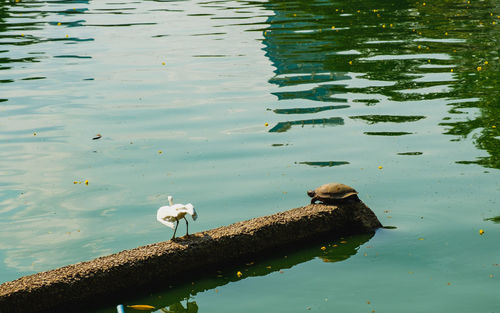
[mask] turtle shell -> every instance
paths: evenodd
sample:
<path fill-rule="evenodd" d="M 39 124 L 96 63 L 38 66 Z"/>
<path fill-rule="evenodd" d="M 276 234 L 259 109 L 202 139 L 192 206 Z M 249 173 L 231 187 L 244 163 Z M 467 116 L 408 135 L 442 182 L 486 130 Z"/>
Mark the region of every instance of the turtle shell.
<path fill-rule="evenodd" d="M 315 196 L 326 199 L 343 199 L 359 193 L 353 188 L 344 184 L 338 183 L 329 183 L 321 186 L 315 189 Z"/>

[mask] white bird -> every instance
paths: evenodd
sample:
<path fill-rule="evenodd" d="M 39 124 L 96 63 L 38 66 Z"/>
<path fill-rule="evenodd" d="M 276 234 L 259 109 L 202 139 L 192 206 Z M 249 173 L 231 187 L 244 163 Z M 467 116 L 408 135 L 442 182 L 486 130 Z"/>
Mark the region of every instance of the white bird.
<path fill-rule="evenodd" d="M 197 218 L 197 214 L 192 204 L 191 203 L 185 204 L 173 204 L 173 196 L 168 196 L 169 206 L 163 206 L 158 209 L 157 214 L 157 220 L 164 225 L 174 229 L 174 233 L 171 239 L 174 239 L 179 222 L 180 219 L 184 219 L 186 222 L 186 235 L 188 235 L 188 222 L 184 215 L 190 214 L 194 222 Z M 176 223 L 174 226 L 174 221 Z"/>

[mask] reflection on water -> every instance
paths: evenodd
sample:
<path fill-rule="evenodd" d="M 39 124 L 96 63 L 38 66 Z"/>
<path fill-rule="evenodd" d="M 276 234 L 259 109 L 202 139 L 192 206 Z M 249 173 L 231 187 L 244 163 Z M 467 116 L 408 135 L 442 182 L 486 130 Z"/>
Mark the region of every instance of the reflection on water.
<path fill-rule="evenodd" d="M 337 117 L 331 117 L 333 118 L 316 119 L 302 120 L 282 122 L 279 123 L 269 130 L 269 132 L 284 132 L 289 130 L 292 126 L 297 125 L 303 126 L 307 125 L 318 126 L 335 126 L 344 124 L 344 119 Z"/>
<path fill-rule="evenodd" d="M 491 221 L 495 223 L 500 223 L 500 214 L 499 216 L 491 217 L 492 218 L 488 218 L 485 220 Z"/>
<path fill-rule="evenodd" d="M 347 108 L 351 106 L 345 105 L 338 105 L 336 106 L 324 106 L 308 108 L 300 108 L 280 109 L 274 109 L 273 112 L 279 114 L 300 114 L 317 113 L 322 111 L 326 111 L 330 110 Z"/>
<path fill-rule="evenodd" d="M 396 123 L 404 123 L 417 121 L 425 118 L 425 116 L 406 116 L 384 115 L 365 115 L 363 116 L 350 116 L 351 119 L 357 119 L 365 121 L 369 124 L 381 123 L 385 122 Z"/>
<path fill-rule="evenodd" d="M 400 136 L 413 134 L 409 132 L 364 132 L 365 135 L 376 136 Z"/>
<path fill-rule="evenodd" d="M 174 303 L 170 304 L 166 307 L 160 309 L 161 312 L 168 313 L 197 313 L 198 311 L 198 306 L 196 302 L 197 301 L 189 301 L 189 297 L 186 300 L 186 306 L 184 306 L 181 302 L 181 301 Z"/>
<path fill-rule="evenodd" d="M 162 312 L 181 313 L 179 312 L 192 313 L 198 312 L 198 306 L 200 302 L 195 300 L 198 294 L 202 294 L 208 291 L 218 292 L 218 288 L 234 282 L 276 274 L 284 274 L 289 270 L 301 264 L 317 259 L 327 263 L 332 263 L 344 261 L 357 253 L 359 248 L 370 240 L 374 235 L 360 235 L 344 238 L 340 238 L 326 242 L 310 244 L 306 246 L 278 249 L 271 257 L 257 258 L 241 263 L 241 265 L 234 268 L 217 270 L 210 278 L 210 274 L 199 277 L 196 277 L 196 282 L 181 282 L 175 285 L 168 286 L 164 291 L 157 292 L 145 298 L 129 299 L 124 299 L 128 303 L 146 303 L 160 309 Z M 114 309 L 108 309 L 94 313 L 109 313 L 114 312 Z M 237 272 L 242 272 L 241 277 L 238 277 Z"/>
<path fill-rule="evenodd" d="M 324 167 L 328 167 L 344 165 L 350 164 L 349 162 L 345 161 L 317 161 L 315 162 L 296 162 L 299 164 L 303 164 L 313 166 Z"/>
<path fill-rule="evenodd" d="M 500 38 L 498 15 L 494 12 L 498 7 L 495 1 L 483 1 L 471 4 L 467 2 L 442 1 L 428 5 L 413 1 L 383 2 L 350 1 L 348 5 L 329 2 L 287 1 L 271 1 L 266 6 L 275 12 L 268 20 L 269 27 L 263 31 L 266 55 L 274 64 L 276 76 L 268 81 L 279 86 L 279 91 L 273 93 L 284 103 L 274 113 L 320 113 L 325 106 L 311 105 L 307 100 L 326 102 L 332 101 L 358 103 L 369 105 L 383 106 L 391 102 L 400 103 L 402 114 L 406 109 L 404 102 L 411 101 L 418 105 L 427 101 L 440 100 L 449 106 L 451 117 L 444 117 L 440 125 L 445 127 L 445 134 L 454 135 L 459 140 L 473 134 L 478 148 L 486 151 L 489 156 L 482 156 L 473 161 L 456 160 L 462 163 L 477 163 L 487 167 L 500 168 L 500 143 L 496 126 L 500 124 L 500 108 L 498 104 L 500 75 L 499 52 L 495 38 Z M 411 134 L 406 123 L 419 121 L 427 116 L 381 115 L 372 114 L 363 116 L 348 116 L 353 119 L 362 119 L 370 124 L 382 122 L 402 123 L 399 130 L 383 131 L 364 131 L 364 135 L 397 136 Z M 279 122 L 272 131 L 283 132 L 300 122 Z M 463 109 L 478 109 L 477 115 L 463 114 Z M 296 108 L 298 102 L 290 100 L 302 100 L 304 107 Z M 391 106 L 394 113 L 398 113 L 398 107 Z M 323 112 L 324 119 L 329 119 L 328 115 Z"/>
<path fill-rule="evenodd" d="M 478 228 L 480 221 L 497 230 L 498 177 L 496 169 L 500 169 L 499 37 L 500 11 L 497 1 L 423 1 L 390 0 L 336 2 L 328 0 L 210 1 L 0 1 L 0 258 L 0 279 L 5 280 L 166 239 L 165 230 L 153 219 L 157 208 L 165 203 L 168 193 L 196 205 L 205 217 L 193 226 L 195 232 L 308 203 L 306 189 L 330 181 L 343 181 L 354 185 L 380 216 L 398 227 L 395 243 L 387 246 L 385 260 L 371 259 L 366 273 L 355 260 L 332 264 L 320 262 L 340 280 L 324 282 L 317 289 L 339 288 L 340 294 L 335 303 L 349 302 L 346 307 L 326 308 L 322 311 L 363 311 L 343 292 L 355 274 L 372 275 L 375 271 L 392 282 L 381 288 L 360 277 L 364 284 L 349 286 L 367 298 L 377 291 L 389 293 L 408 291 L 389 300 L 380 294 L 380 303 L 408 302 L 414 290 L 429 291 L 430 304 L 452 302 L 437 280 L 466 279 L 461 286 L 489 287 L 476 295 L 488 297 L 495 289 L 488 273 L 476 272 L 466 277 L 463 273 L 488 267 L 481 261 L 496 257 L 485 236 L 468 237 L 465 230 Z M 240 268 L 244 276 L 279 277 L 270 282 L 295 285 L 306 280 L 314 287 L 313 276 L 284 282 L 278 270 L 293 266 L 314 267 L 314 259 L 337 260 L 353 253 L 354 249 L 330 256 L 328 246 L 325 253 L 301 251 L 289 265 L 284 261 Z M 203 290 L 240 283 L 232 271 L 190 286 L 173 288 L 156 302 L 169 310 L 187 308 L 185 300 L 195 293 L 197 306 Z M 411 281 L 404 275 L 416 268 L 427 275 Z M 494 311 L 476 298 L 473 310 Z M 410 237 L 419 231 L 426 240 L 417 242 Z M 89 185 L 72 183 L 89 179 Z M 91 140 L 98 133 L 104 136 L 99 140 Z M 349 264 L 356 269 L 342 271 Z M 429 286 L 430 276 L 437 285 Z M 484 230 L 491 237 L 495 230 Z M 471 294 L 466 288 L 457 292 Z M 291 290 L 306 293 L 298 287 Z"/>

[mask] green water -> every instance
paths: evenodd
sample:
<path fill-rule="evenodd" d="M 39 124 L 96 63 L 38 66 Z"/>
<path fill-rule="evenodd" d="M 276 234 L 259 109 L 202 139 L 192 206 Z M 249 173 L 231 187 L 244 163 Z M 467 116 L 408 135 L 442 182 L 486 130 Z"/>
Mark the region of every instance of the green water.
<path fill-rule="evenodd" d="M 165 282 L 165 290 L 151 296 L 122 299 L 124 304 L 149 304 L 176 311 L 204 312 L 353 312 L 499 312 L 498 296 L 500 273 L 499 224 L 500 174 L 500 7 L 498 1 L 300 1 L 0 1 L 0 282 L 169 238 L 173 232 L 155 220 L 156 209 L 172 194 L 177 203 L 193 202 L 200 216 L 189 230 L 199 231 L 307 204 L 306 190 L 334 180 L 355 186 L 362 200 L 376 212 L 383 224 L 398 228 L 378 231 L 372 238 L 358 237 L 332 240 L 228 270 L 185 283 Z M 114 304 L 98 312 L 116 312 Z"/>

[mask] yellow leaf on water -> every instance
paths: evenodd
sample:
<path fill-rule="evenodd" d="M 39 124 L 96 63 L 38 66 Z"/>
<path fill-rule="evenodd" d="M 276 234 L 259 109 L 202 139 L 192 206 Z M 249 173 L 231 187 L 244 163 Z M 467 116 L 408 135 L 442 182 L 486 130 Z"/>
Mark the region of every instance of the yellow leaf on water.
<path fill-rule="evenodd" d="M 127 307 L 137 310 L 142 310 L 147 311 L 156 309 L 155 308 L 155 307 L 148 305 L 127 305 Z"/>

